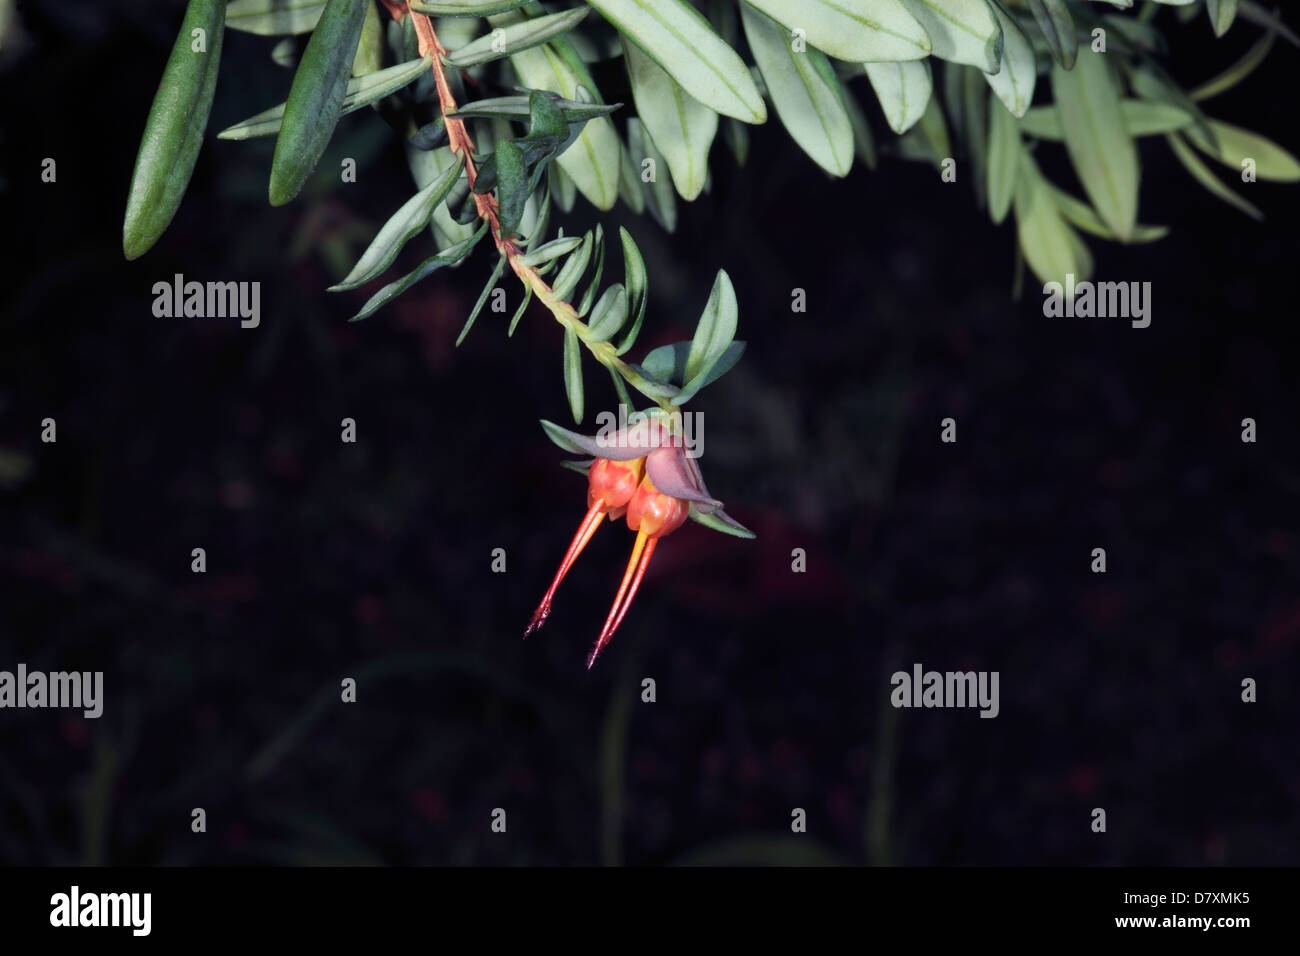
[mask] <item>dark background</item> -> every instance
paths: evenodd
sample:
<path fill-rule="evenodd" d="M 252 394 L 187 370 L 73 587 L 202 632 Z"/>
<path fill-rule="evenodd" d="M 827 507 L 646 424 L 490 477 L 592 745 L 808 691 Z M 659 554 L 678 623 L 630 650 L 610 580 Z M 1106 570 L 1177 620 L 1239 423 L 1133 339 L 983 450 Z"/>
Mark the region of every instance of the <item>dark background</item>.
<path fill-rule="evenodd" d="M 1269 214 L 1261 225 L 1205 196 L 1157 139 L 1143 140 L 1142 221 L 1172 226 L 1166 241 L 1128 248 L 1092 240 L 1099 279 L 1153 282 L 1152 327 L 1115 319 L 1044 319 L 1034 282 L 1012 302 L 1014 227 L 990 224 L 965 183 L 943 184 L 931 167 L 894 160 L 831 183 L 770 122 L 741 170 L 718 144 L 712 193 L 682 209 L 676 235 L 620 211 L 648 257 L 652 295 L 643 348 L 689 336 L 717 267 L 730 271 L 740 298 L 744 361 L 691 406 L 704 413 L 708 485 L 759 538 L 745 543 L 690 525 L 664 542 L 624 628 L 590 674 L 582 667 L 620 577 L 632 535 L 603 529 L 562 588 L 549 626 L 528 643 L 519 637 L 584 509 L 584 487 L 536 423 L 567 420 L 557 324 L 534 308 L 512 341 L 489 312 L 459 351 L 451 344 L 491 265 L 485 248 L 461 269 L 438 274 L 365 323 L 346 324 L 365 294 L 324 292 L 411 188 L 399 144 L 371 111 L 348 116 L 323 166 L 332 180 L 341 154 L 362 158 L 359 183 L 317 189 L 282 210 L 264 202 L 271 143 L 206 142 L 184 206 L 157 248 L 133 264 L 121 258 L 120 223 L 140 132 L 180 16 L 178 4 L 68 2 L 23 6 L 28 46 L 0 75 L 0 167 L 5 239 L 0 290 L 0 668 L 104 670 L 106 710 L 97 722 L 63 711 L 0 711 L 0 861 L 22 864 L 784 862 L 903 864 L 1293 864 L 1297 861 L 1298 427 L 1293 339 L 1300 189 L 1222 177 Z M 1299 51 L 1280 44 L 1260 72 L 1207 109 L 1300 151 L 1295 124 Z M 228 33 L 210 133 L 284 98 L 291 76 L 269 62 L 270 39 Z M 1001 712 L 891 709 L 889 673 L 912 666 L 1000 671 Z M 153 317 L 151 285 L 179 271 L 191 280 L 261 280 L 263 324 Z M 1177 52 L 1169 67 L 1189 87 L 1226 67 L 1258 34 L 1244 22 L 1216 44 L 1204 19 L 1180 28 L 1164 13 Z M 613 394 L 588 371 L 589 408 L 609 406 Z M 1048 173 L 1078 195 L 1064 163 L 1043 149 Z M 889 137 L 865 86 L 855 85 L 884 143 Z M 339 680 L 358 679 L 358 703 L 339 703 Z M 357 419 L 359 443 L 340 443 L 341 418 Z M 939 443 L 943 417 L 958 419 L 958 443 Z M 808 834 L 789 833 L 793 807 L 807 809 Z M 191 548 L 207 549 L 207 574 L 190 573 Z M 1258 680 L 1259 703 L 1240 702 L 1242 678 Z M 1239 441 L 1245 416 L 1258 420 L 1258 444 Z M 57 159 L 57 184 L 39 182 L 44 156 Z M 508 833 L 489 832 L 494 807 L 508 810 Z M 1088 572 L 1096 546 L 1107 548 L 1108 573 Z M 57 445 L 38 439 L 45 416 L 57 419 Z M 657 680 L 657 703 L 640 702 L 641 678 Z M 808 313 L 790 313 L 794 287 L 808 291 Z M 492 549 L 507 550 L 508 573 L 490 573 Z M 1090 831 L 1092 807 L 1107 809 L 1107 833 Z M 206 809 L 208 833 L 190 832 L 192 808 Z M 423 239 L 398 262 L 408 267 L 431 250 Z M 807 549 L 807 573 L 791 573 L 794 547 Z M 567 228 L 594 221 L 581 202 Z"/>

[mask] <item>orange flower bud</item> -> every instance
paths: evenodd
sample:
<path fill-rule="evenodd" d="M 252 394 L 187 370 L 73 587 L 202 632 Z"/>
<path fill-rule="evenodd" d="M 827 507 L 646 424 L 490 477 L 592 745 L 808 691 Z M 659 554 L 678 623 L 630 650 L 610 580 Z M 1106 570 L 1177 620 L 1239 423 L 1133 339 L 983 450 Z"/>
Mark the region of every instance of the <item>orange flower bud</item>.
<path fill-rule="evenodd" d="M 620 517 L 639 486 L 644 472 L 644 457 L 625 461 L 617 461 L 600 457 L 592 463 L 589 472 L 588 508 L 600 501 L 611 518 Z"/>
<path fill-rule="evenodd" d="M 633 530 L 644 534 L 650 538 L 658 538 L 668 534 L 680 527 L 688 517 L 690 503 L 658 491 L 648 474 L 640 483 L 627 506 L 627 524 Z"/>

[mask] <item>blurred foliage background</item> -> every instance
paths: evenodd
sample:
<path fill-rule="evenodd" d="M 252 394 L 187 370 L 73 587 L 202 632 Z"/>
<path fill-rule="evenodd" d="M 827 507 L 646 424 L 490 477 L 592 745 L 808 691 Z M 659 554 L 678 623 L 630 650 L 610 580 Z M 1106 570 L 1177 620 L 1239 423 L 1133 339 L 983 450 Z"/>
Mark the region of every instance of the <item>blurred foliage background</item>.
<path fill-rule="evenodd" d="M 584 489 L 536 424 L 566 414 L 559 373 L 561 329 L 536 308 L 512 341 L 490 314 L 459 351 L 451 344 L 491 264 L 485 249 L 360 325 L 344 322 L 362 299 L 324 292 L 411 188 L 399 145 L 371 111 L 348 116 L 309 193 L 282 210 L 264 202 L 271 143 L 206 142 L 187 200 L 159 247 L 136 263 L 121 259 L 120 222 L 140 131 L 181 12 L 179 3 L 69 1 L 8 7 L 0 69 L 0 192 L 6 236 L 0 292 L 0 668 L 104 670 L 106 711 L 96 722 L 62 711 L 0 711 L 0 860 L 12 864 L 552 864 L 704 862 L 926 864 L 1294 864 L 1300 840 L 1296 689 L 1300 623 L 1294 273 L 1300 193 L 1282 186 L 1236 184 L 1270 216 L 1258 225 L 1204 196 L 1163 148 L 1144 140 L 1143 221 L 1171 225 L 1170 238 L 1148 246 L 1096 245 L 1098 279 L 1153 282 L 1153 325 L 1140 331 L 1121 319 L 1044 319 L 1035 286 L 1011 301 L 1013 226 L 992 227 L 963 184 L 944 185 L 932 168 L 895 161 L 832 183 L 772 125 L 757 130 L 745 169 L 716 153 L 712 192 L 682 209 L 677 234 L 626 218 L 651 269 L 646 348 L 687 337 L 717 267 L 735 278 L 748 354 L 703 400 L 707 480 L 759 540 L 731 540 L 691 525 L 664 542 L 624 628 L 591 674 L 582 665 L 614 592 L 632 535 L 604 529 L 563 586 L 550 625 L 527 643 L 519 637 L 584 509 Z M 888 675 L 919 660 L 926 668 L 999 670 L 1002 712 L 892 710 Z M 178 273 L 189 279 L 262 282 L 262 324 L 154 318 L 152 284 Z M 230 34 L 210 131 L 283 99 L 291 75 L 270 62 L 270 41 Z M 1297 50 L 1282 45 L 1219 112 L 1295 150 Z M 1216 42 L 1200 20 L 1176 31 L 1170 71 L 1188 84 L 1214 75 L 1250 43 L 1246 30 Z M 359 159 L 358 183 L 334 182 L 342 155 Z M 1109 572 L 1089 574 L 1090 550 L 1107 548 Z M 939 443 L 943 417 L 958 419 L 958 444 Z M 358 703 L 339 703 L 339 681 L 357 678 Z M 808 810 L 808 834 L 790 834 L 792 808 Z M 1240 703 L 1242 678 L 1259 681 L 1259 703 Z M 358 444 L 339 442 L 341 418 L 357 420 Z M 489 832 L 492 808 L 508 810 L 508 833 Z M 1239 441 L 1245 416 L 1259 421 L 1258 444 Z M 39 442 L 45 416 L 57 419 L 58 444 Z M 207 574 L 190 573 L 193 547 L 207 549 Z M 1104 836 L 1089 830 L 1093 806 L 1109 813 Z M 42 158 L 57 159 L 57 183 L 40 182 Z M 791 549 L 807 549 L 807 573 L 791 573 Z M 807 290 L 808 313 L 791 313 L 792 289 Z M 207 810 L 208 833 L 190 832 L 194 807 Z M 657 680 L 657 703 L 640 701 L 642 678 Z M 496 547 L 507 550 L 508 573 L 490 573 Z M 572 230 L 595 221 L 580 203 Z"/>

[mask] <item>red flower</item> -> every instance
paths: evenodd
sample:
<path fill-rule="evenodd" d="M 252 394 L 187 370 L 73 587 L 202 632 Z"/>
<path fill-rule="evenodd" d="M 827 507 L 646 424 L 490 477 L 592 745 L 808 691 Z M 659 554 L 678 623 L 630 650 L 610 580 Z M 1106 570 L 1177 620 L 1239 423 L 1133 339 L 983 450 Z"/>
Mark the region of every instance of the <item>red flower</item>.
<path fill-rule="evenodd" d="M 722 503 L 709 494 L 695 459 L 688 455 L 674 416 L 653 414 L 609 436 L 586 437 L 544 422 L 553 441 L 570 451 L 587 452 L 596 458 L 572 465 L 588 473 L 588 510 L 562 560 L 554 579 L 525 630 L 525 638 L 545 624 L 556 589 L 605 517 L 616 519 L 626 515 L 627 525 L 637 534 L 628 566 L 600 635 L 587 660 L 588 669 L 618 629 L 640 585 L 659 540 L 679 528 L 690 517 L 718 530 L 748 538 L 754 536 L 722 511 Z"/>

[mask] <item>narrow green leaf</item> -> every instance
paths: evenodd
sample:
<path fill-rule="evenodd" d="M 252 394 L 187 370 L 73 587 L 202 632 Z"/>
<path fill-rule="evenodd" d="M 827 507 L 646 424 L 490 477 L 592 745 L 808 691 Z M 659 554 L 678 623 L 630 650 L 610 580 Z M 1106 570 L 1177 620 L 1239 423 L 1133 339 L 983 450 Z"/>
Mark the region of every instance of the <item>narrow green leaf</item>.
<path fill-rule="evenodd" d="M 300 44 L 296 37 L 289 36 L 283 38 L 276 43 L 271 52 L 271 60 L 278 66 L 288 69 L 296 68 Z"/>
<path fill-rule="evenodd" d="M 1300 36 L 1282 21 L 1279 13 L 1268 10 L 1252 0 L 1239 0 L 1239 14 L 1243 19 L 1277 33 L 1293 46 L 1300 47 Z"/>
<path fill-rule="evenodd" d="M 718 114 L 694 99 L 660 66 L 634 44 L 626 44 L 625 56 L 638 115 L 665 156 L 674 183 L 683 200 L 692 201 L 703 191 L 708 171 L 708 155 L 718 127 Z"/>
<path fill-rule="evenodd" d="M 518 324 L 526 312 L 533 298 L 533 292 L 531 287 L 526 287 L 524 296 L 520 305 L 512 318 L 508 328 L 508 337 L 512 337 Z"/>
<path fill-rule="evenodd" d="M 876 95 L 889 126 L 894 132 L 902 134 L 916 124 L 924 114 L 932 93 L 932 79 L 930 65 L 925 61 L 907 61 L 896 63 L 864 63 L 866 74 Z"/>
<path fill-rule="evenodd" d="M 511 139 L 499 143 L 495 152 L 497 176 L 496 192 L 499 204 L 499 217 L 504 237 L 514 236 L 530 193 L 528 171 L 521 148 Z"/>
<path fill-rule="evenodd" d="M 1003 37 L 1002 68 L 995 74 L 983 73 L 987 82 L 997 96 L 1011 113 L 1018 118 L 1023 116 L 1031 105 L 1037 77 L 1037 64 L 1031 43 L 1025 33 L 999 0 L 991 0 L 990 5 L 1002 30 Z"/>
<path fill-rule="evenodd" d="M 382 66 L 384 46 L 384 25 L 380 18 L 379 9 L 371 0 L 366 0 L 366 11 L 360 37 L 351 68 L 352 77 L 361 77 L 378 72 Z"/>
<path fill-rule="evenodd" d="M 648 279 L 644 260 L 634 240 L 628 231 L 620 226 L 620 237 L 625 263 L 625 285 L 632 323 L 628 332 L 617 348 L 617 354 L 621 356 L 631 348 L 638 336 L 646 313 L 648 301 Z"/>
<path fill-rule="evenodd" d="M 642 394 L 656 402 L 670 401 L 678 394 L 679 390 L 676 386 L 663 383 L 642 373 L 635 364 L 626 363 L 620 367 L 620 371 L 627 383 Z"/>
<path fill-rule="evenodd" d="M 1086 232 L 1106 239 L 1115 240 L 1115 236 L 1105 225 L 1092 207 L 1051 184 L 1047 183 L 1048 190 L 1062 215 L 1074 225 Z M 1165 237 L 1169 231 L 1168 227 L 1160 226 L 1148 226 L 1139 224 L 1135 228 L 1132 241 L 1136 243 L 1145 243 L 1155 241 Z"/>
<path fill-rule="evenodd" d="M 344 99 L 367 5 L 356 0 L 329 0 L 308 43 L 294 78 L 274 152 L 268 198 L 273 206 L 285 205 L 297 195 L 320 159 L 333 133 Z"/>
<path fill-rule="evenodd" d="M 619 282 L 606 289 L 594 306 L 589 324 L 589 336 L 596 341 L 608 341 L 622 328 L 628 317 L 628 298 L 625 287 Z"/>
<path fill-rule="evenodd" d="M 226 25 L 232 29 L 267 36 L 295 35 L 309 32 L 315 28 L 325 4 L 325 0 L 232 0 L 226 8 Z"/>
<path fill-rule="evenodd" d="M 640 364 L 640 369 L 660 382 L 680 386 L 685 376 L 685 369 L 692 345 L 692 341 L 680 341 L 658 347 L 647 353 Z"/>
<path fill-rule="evenodd" d="M 732 341 L 710 365 L 692 379 L 686 381 L 678 395 L 674 399 L 674 405 L 684 405 L 700 391 L 724 375 L 735 366 L 743 354 L 747 343 L 741 341 Z"/>
<path fill-rule="evenodd" d="M 753 123 L 766 121 L 766 108 L 747 68 L 737 53 L 715 33 L 708 21 L 684 0 L 587 0 L 629 40 L 638 46 L 664 69 L 695 99 L 719 113 Z"/>
<path fill-rule="evenodd" d="M 583 437 L 548 420 L 539 420 L 548 439 L 562 450 L 575 454 L 585 456 L 590 456 L 590 451 L 578 439 Z"/>
<path fill-rule="evenodd" d="M 832 175 L 845 176 L 853 164 L 854 146 L 852 124 L 844 106 L 842 89 L 824 54 L 811 46 L 802 52 L 795 52 L 785 29 L 778 22 L 747 3 L 741 3 L 741 18 L 745 33 L 780 120 L 797 144 L 820 166 Z"/>
<path fill-rule="evenodd" d="M 1220 94 L 1236 86 L 1246 78 L 1265 60 L 1273 45 L 1277 35 L 1276 30 L 1270 29 L 1258 39 L 1242 57 L 1225 71 L 1190 92 L 1191 99 L 1201 101 Z"/>
<path fill-rule="evenodd" d="M 438 269 L 446 266 L 455 265 L 467 257 L 485 233 L 487 226 L 484 222 L 471 237 L 427 259 L 413 271 L 400 279 L 383 287 L 368 300 L 361 310 L 349 321 L 357 321 L 367 318 L 384 305 Z"/>
<path fill-rule="evenodd" d="M 461 105 L 452 115 L 461 119 L 482 118 L 489 119 L 528 120 L 532 114 L 532 93 L 541 92 L 558 108 L 566 121 L 571 124 L 609 115 L 620 108 L 622 104 L 586 103 L 567 99 L 550 90 L 534 91 L 527 95 L 517 95 L 489 98 Z"/>
<path fill-rule="evenodd" d="M 456 164 L 446 168 L 439 177 L 404 203 L 384 225 L 348 275 L 342 282 L 330 287 L 329 291 L 346 291 L 367 283 L 381 274 L 390 266 L 406 243 L 429 224 L 434 209 L 446 196 L 458 178 L 464 162 L 458 157 Z"/>
<path fill-rule="evenodd" d="M 1135 137 L 1164 134 L 1181 129 L 1195 123 L 1195 117 L 1181 108 L 1169 103 L 1140 99 L 1126 99 L 1119 101 L 1125 127 L 1130 135 Z M 1021 131 L 1038 138 L 1056 141 L 1062 140 L 1064 135 L 1059 112 L 1055 106 L 1034 107 L 1027 111 L 1020 124 Z"/>
<path fill-rule="evenodd" d="M 630 410 L 634 408 L 632 400 L 625 384 L 622 378 L 614 368 L 610 368 L 609 371 L 620 404 L 624 406 Z"/>
<path fill-rule="evenodd" d="M 411 0 L 410 7 L 413 12 L 438 16 L 457 17 L 484 17 L 509 11 L 534 1 L 532 0 Z"/>
<path fill-rule="evenodd" d="M 1144 99 L 1171 104 L 1193 115 L 1196 126 L 1208 137 L 1213 138 L 1208 123 L 1208 119 L 1198 103 L 1171 78 L 1155 60 L 1147 58 L 1136 68 L 1129 71 L 1127 78 L 1130 89 L 1138 96 Z"/>
<path fill-rule="evenodd" d="M 938 98 L 931 96 L 917 128 L 924 138 L 929 150 L 933 164 L 942 171 L 944 159 L 954 156 L 943 112 Z"/>
<path fill-rule="evenodd" d="M 734 339 L 738 316 L 738 307 L 733 286 L 727 273 L 720 269 L 704 310 L 697 325 L 686 364 L 683 381 L 688 384 L 700 374 L 707 371 L 721 356 Z"/>
<path fill-rule="evenodd" d="M 628 119 L 628 146 L 635 163 L 639 156 L 640 176 L 644 186 L 648 206 L 653 218 L 669 233 L 675 230 L 677 219 L 676 195 L 666 161 L 638 118 L 633 117 Z"/>
<path fill-rule="evenodd" d="M 1207 11 L 1216 37 L 1221 37 L 1227 32 L 1236 16 L 1237 12 L 1237 0 L 1206 0 Z"/>
<path fill-rule="evenodd" d="M 407 144 L 405 151 L 408 164 L 417 188 L 424 189 L 445 173 L 448 168 L 457 165 L 461 160 L 445 147 L 424 151 Z M 461 224 L 454 219 L 445 201 L 434 207 L 430 229 L 438 248 L 448 248 L 472 236 L 477 225 Z M 461 180 L 456 177 L 453 181 L 453 189 Z"/>
<path fill-rule="evenodd" d="M 620 148 L 621 157 L 620 170 L 619 195 L 625 204 L 636 214 L 640 215 L 644 213 L 646 200 L 644 187 L 640 180 L 640 172 L 627 144 L 621 143 Z"/>
<path fill-rule="evenodd" d="M 581 423 L 583 417 L 584 401 L 583 376 L 581 362 L 581 343 L 575 330 L 571 327 L 566 327 L 564 341 L 564 370 L 565 388 L 574 422 Z"/>
<path fill-rule="evenodd" d="M 576 304 L 576 310 L 579 316 L 586 316 L 593 304 L 602 278 L 606 252 L 603 227 L 600 223 L 594 229 L 593 242 L 595 261 L 590 282 L 581 299 Z"/>
<path fill-rule="evenodd" d="M 561 299 L 567 301 L 589 265 L 593 251 L 593 234 L 589 232 L 584 235 L 581 246 L 568 257 L 552 285 L 554 293 Z"/>
<path fill-rule="evenodd" d="M 448 54 L 444 59 L 449 65 L 463 69 L 484 64 L 541 44 L 572 29 L 586 17 L 589 11 L 585 6 L 562 12 L 540 16 L 532 19 L 520 21 L 498 29 Z"/>
<path fill-rule="evenodd" d="M 1019 245 L 1026 262 L 1040 281 L 1064 283 L 1066 275 L 1073 275 L 1077 281 L 1086 278 L 1091 270 L 1086 248 L 1063 219 L 1029 153 L 1023 151 L 1019 160 L 1020 172 L 1017 181 L 1014 203 Z"/>
<path fill-rule="evenodd" d="M 1110 229 L 1123 241 L 1131 239 L 1136 220 L 1139 180 L 1139 166 L 1136 147 L 1126 127 L 1117 91 L 1104 55 L 1081 48 L 1072 71 L 1053 66 L 1052 81 L 1066 146 L 1076 171 L 1090 200 Z"/>
<path fill-rule="evenodd" d="M 123 251 L 128 260 L 136 259 L 150 249 L 170 223 L 180 205 L 197 160 L 214 95 L 222 46 L 225 5 L 223 0 L 190 0 L 146 122 L 133 173 L 123 225 Z"/>
<path fill-rule="evenodd" d="M 496 265 L 474 306 L 455 342 L 455 347 L 459 347 L 465 339 L 491 295 L 503 273 L 507 261 L 504 256 L 498 256 Z"/>
<path fill-rule="evenodd" d="M 746 539 L 754 539 L 756 535 L 721 510 L 706 513 L 699 510 L 696 506 L 692 505 L 687 513 L 691 519 L 708 528 L 730 535 Z M 791 851 L 781 848 L 772 854 L 772 858 L 781 860 L 784 865 L 788 865 L 792 855 Z M 747 852 L 733 859 L 737 862 L 742 859 L 751 864 L 756 857 Z M 809 861 L 821 866 L 826 862 L 812 854 Z"/>
<path fill-rule="evenodd" d="M 1241 173 L 1247 168 L 1247 161 L 1252 162 L 1254 175 L 1260 179 L 1284 182 L 1300 182 L 1300 164 L 1294 156 L 1274 142 L 1256 133 L 1216 120 L 1207 120 L 1213 140 L 1193 128 L 1184 131 L 1187 138 L 1206 154 Z"/>
<path fill-rule="evenodd" d="M 1065 0 L 1029 0 L 1029 7 L 1047 43 L 1053 58 L 1058 66 L 1066 70 L 1072 69 L 1076 60 L 1078 45 L 1077 31 Z"/>
<path fill-rule="evenodd" d="M 558 167 L 568 175 L 581 193 L 600 210 L 608 210 L 617 202 L 620 165 L 620 140 L 612 122 L 606 117 L 596 117 L 585 124 L 577 138 L 557 159 Z M 548 44 L 512 53 L 510 60 L 521 83 L 531 89 L 549 90 L 576 102 L 584 79 Z M 513 13 L 503 17 L 493 17 L 490 24 L 507 26 L 519 22 L 519 13 Z"/>
<path fill-rule="evenodd" d="M 786 38 L 811 45 L 835 58 L 849 62 L 889 62 L 924 58 L 931 50 L 930 37 L 900 0 L 746 0 L 749 4 L 780 23 L 790 31 L 799 31 Z M 796 48 L 795 53 L 806 52 Z"/>
<path fill-rule="evenodd" d="M 584 238 L 580 236 L 557 238 L 538 247 L 532 251 L 520 257 L 521 264 L 532 267 L 540 266 L 572 251 L 582 244 Z"/>
<path fill-rule="evenodd" d="M 997 73 L 1000 67 L 1003 44 L 1002 29 L 985 0 L 902 0 L 908 10 L 930 37 L 932 55 L 941 59 L 975 66 L 989 73 Z"/>
<path fill-rule="evenodd" d="M 362 76 L 350 79 L 338 115 L 347 114 L 384 98 L 414 82 L 429 69 L 431 60 L 416 59 Z M 229 127 L 219 133 L 217 138 L 231 140 L 243 140 L 277 133 L 281 128 L 287 103 L 281 103 L 274 107 Z"/>
<path fill-rule="evenodd" d="M 989 145 L 988 149 L 987 190 L 990 216 L 994 223 L 1001 223 L 1009 211 L 1015 193 L 1017 168 L 1022 147 L 1019 130 L 1012 114 L 999 103 L 993 103 L 989 111 Z"/>

